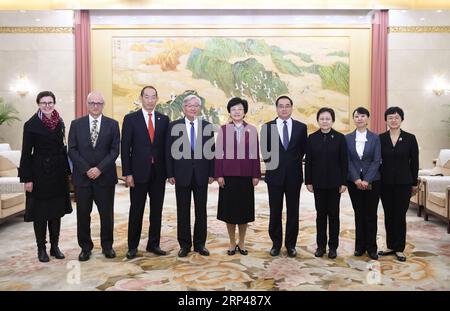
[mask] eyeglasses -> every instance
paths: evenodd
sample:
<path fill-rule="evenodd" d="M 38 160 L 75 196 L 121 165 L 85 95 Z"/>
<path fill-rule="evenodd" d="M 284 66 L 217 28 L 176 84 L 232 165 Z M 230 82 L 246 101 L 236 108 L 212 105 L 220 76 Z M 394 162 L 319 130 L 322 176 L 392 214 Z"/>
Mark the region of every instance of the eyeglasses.
<path fill-rule="evenodd" d="M 235 112 L 239 112 L 244 111 L 244 108 L 240 107 L 234 108 L 236 107 L 231 107 L 230 109 L 230 113 L 231 111 Z"/>
<path fill-rule="evenodd" d="M 188 109 L 196 109 L 200 108 L 200 105 L 196 104 L 191 104 L 193 105 L 186 105 L 185 107 Z"/>
<path fill-rule="evenodd" d="M 102 102 L 88 102 L 88 105 L 93 107 L 95 106 L 100 107 L 104 105 L 104 103 Z"/>
<path fill-rule="evenodd" d="M 398 115 L 390 115 L 386 117 L 387 121 L 396 121 L 401 120 L 401 117 Z"/>
<path fill-rule="evenodd" d="M 52 102 L 39 102 L 39 105 L 50 107 L 54 105 L 56 103 Z"/>

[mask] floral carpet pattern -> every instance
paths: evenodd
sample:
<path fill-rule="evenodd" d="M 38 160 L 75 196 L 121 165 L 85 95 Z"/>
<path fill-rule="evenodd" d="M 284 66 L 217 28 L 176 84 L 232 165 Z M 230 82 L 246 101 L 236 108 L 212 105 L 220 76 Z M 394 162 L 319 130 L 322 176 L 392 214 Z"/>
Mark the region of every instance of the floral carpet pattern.
<path fill-rule="evenodd" d="M 138 256 L 132 260 L 126 259 L 129 198 L 128 189 L 121 183 L 116 187 L 115 217 L 115 238 L 114 247 L 118 256 L 114 259 L 106 259 L 101 253 L 99 237 L 99 217 L 95 207 L 92 216 L 92 233 L 95 246 L 90 261 L 80 263 L 77 259 L 80 251 L 76 238 L 76 212 L 63 218 L 60 242 L 60 247 L 67 257 L 63 260 L 57 260 L 52 257 L 49 263 L 41 263 L 37 260 L 34 235 L 31 223 L 24 223 L 20 216 L 0 225 L 0 290 L 95 290 L 114 291 L 147 290 L 156 291 L 165 290 L 241 290 L 301 291 L 374 290 L 450 290 L 450 234 L 446 234 L 446 224 L 431 219 L 427 222 L 416 216 L 416 209 L 409 209 L 407 219 L 408 225 L 406 254 L 407 262 L 399 262 L 392 256 L 384 257 L 375 262 L 366 256 L 354 257 L 354 218 L 348 194 L 344 194 L 341 200 L 341 223 L 340 242 L 337 259 L 315 258 L 315 213 L 313 196 L 302 187 L 300 203 L 300 229 L 297 247 L 298 257 L 289 259 L 283 247 L 281 256 L 271 257 L 268 252 L 272 246 L 268 233 L 269 212 L 266 183 L 262 182 L 256 188 L 256 220 L 248 227 L 246 247 L 249 251 L 248 257 L 238 254 L 227 256 L 228 238 L 225 224 L 216 219 L 218 189 L 217 184 L 210 185 L 208 200 L 208 230 L 207 247 L 211 254 L 208 258 L 192 252 L 185 258 L 176 257 L 179 247 L 176 237 L 176 206 L 174 186 L 167 185 L 163 214 L 161 248 L 169 252 L 168 256 L 157 256 L 145 251 L 148 228 L 148 206 L 144 218 L 143 231 Z M 379 208 L 378 239 L 379 249 L 384 249 L 385 234 L 381 204 Z"/>

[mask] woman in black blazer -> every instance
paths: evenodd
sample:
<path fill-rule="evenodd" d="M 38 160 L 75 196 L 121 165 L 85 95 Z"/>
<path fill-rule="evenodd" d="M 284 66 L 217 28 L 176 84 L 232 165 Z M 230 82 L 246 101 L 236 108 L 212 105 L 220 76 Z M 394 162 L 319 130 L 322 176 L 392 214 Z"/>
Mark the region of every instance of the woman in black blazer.
<path fill-rule="evenodd" d="M 348 177 L 348 189 L 355 215 L 355 256 L 361 256 L 367 251 L 368 256 L 372 259 L 378 259 L 376 238 L 377 234 L 377 212 L 379 200 L 380 184 L 380 177 L 379 168 L 381 161 L 381 149 L 379 136 L 367 129 L 370 113 L 365 107 L 358 107 L 353 113 L 353 120 L 356 126 L 356 130 L 346 135 L 348 151 L 349 170 Z"/>
<path fill-rule="evenodd" d="M 401 130 L 401 125 L 404 118 L 404 113 L 402 109 L 398 107 L 391 107 L 386 110 L 384 116 L 389 130 L 380 135 L 382 162 L 380 167 L 381 179 L 381 199 L 384 210 L 385 218 L 386 238 L 387 250 L 378 252 L 382 256 L 394 254 L 399 261 L 405 261 L 406 257 L 403 252 L 405 247 L 406 233 L 406 215 L 409 205 L 410 197 L 418 191 L 417 183 L 419 163 L 419 153 L 417 140 L 414 135 Z"/>
<path fill-rule="evenodd" d="M 341 193 L 346 192 L 346 182 L 348 169 L 347 148 L 345 136 L 331 128 L 335 120 L 335 114 L 333 109 L 324 107 L 319 110 L 316 117 L 320 129 L 309 136 L 307 141 L 305 171 L 305 184 L 310 192 L 314 193 L 316 211 L 317 211 L 316 221 L 317 231 L 317 249 L 315 253 L 315 257 L 322 257 L 326 251 L 327 237 L 327 219 L 329 223 L 329 239 L 328 243 L 329 249 L 328 257 L 332 259 L 336 258 L 337 254 L 339 231 L 339 205 Z"/>
<path fill-rule="evenodd" d="M 54 107 L 56 103 L 54 94 L 49 91 L 39 92 L 36 99 L 39 109 L 24 125 L 22 149 L 19 171 L 20 182 L 25 183 L 26 199 L 25 222 L 33 222 L 38 252 L 38 259 L 42 262 L 48 262 L 49 258 L 46 251 L 46 233 L 48 225 L 51 246 L 50 255 L 58 259 L 65 258 L 58 245 L 61 221 L 61 217 L 72 211 L 69 193 L 68 177 L 70 170 L 68 163 L 67 152 L 64 143 L 64 125 L 63 121 Z"/>

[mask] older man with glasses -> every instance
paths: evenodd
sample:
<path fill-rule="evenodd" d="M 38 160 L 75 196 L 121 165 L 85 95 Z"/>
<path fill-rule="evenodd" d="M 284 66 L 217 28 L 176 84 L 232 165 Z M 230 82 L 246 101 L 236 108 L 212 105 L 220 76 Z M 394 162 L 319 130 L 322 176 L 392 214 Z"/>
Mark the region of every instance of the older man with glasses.
<path fill-rule="evenodd" d="M 207 232 L 207 195 L 208 185 L 214 181 L 214 134 L 210 123 L 198 117 L 201 107 L 201 99 L 195 95 L 189 95 L 184 98 L 182 107 L 185 117 L 170 123 L 167 134 L 166 153 L 167 158 L 166 165 L 169 182 L 175 186 L 177 209 L 177 237 L 181 248 L 178 253 L 178 257 L 186 257 L 194 244 L 194 251 L 203 256 L 209 256 L 209 252 L 205 247 Z M 191 236 L 190 219 L 191 197 L 192 193 L 194 198 L 195 218 L 193 242 Z M 209 147 L 210 152 L 209 156 L 205 151 Z"/>
<path fill-rule="evenodd" d="M 100 214 L 101 230 L 101 242 L 102 252 L 107 259 L 117 257 L 113 248 L 114 201 L 115 185 L 118 181 L 115 162 L 119 154 L 120 133 L 118 122 L 103 115 L 104 99 L 100 92 L 94 91 L 88 95 L 87 100 L 88 115 L 72 121 L 69 133 L 69 156 L 73 164 L 73 173 L 72 177 L 77 197 L 77 230 L 78 242 L 81 249 L 79 256 L 79 261 L 88 261 L 94 245 L 91 238 L 90 219 L 93 203 L 94 201 Z"/>

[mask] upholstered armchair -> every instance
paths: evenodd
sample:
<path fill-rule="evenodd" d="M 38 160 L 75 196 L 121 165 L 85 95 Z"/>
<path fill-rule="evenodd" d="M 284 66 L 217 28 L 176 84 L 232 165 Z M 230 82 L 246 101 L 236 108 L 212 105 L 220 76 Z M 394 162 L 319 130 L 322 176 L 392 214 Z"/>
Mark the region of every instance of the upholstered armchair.
<path fill-rule="evenodd" d="M 25 195 L 23 183 L 20 183 L 20 180 L 17 176 L 17 168 L 19 167 L 20 159 L 20 151 L 12 150 L 10 149 L 9 144 L 0 144 L 0 222 L 4 221 L 8 218 L 18 215 L 24 212 L 25 208 Z"/>
<path fill-rule="evenodd" d="M 447 233 L 450 233 L 450 206 L 449 202 L 450 188 L 450 176 L 423 176 L 422 180 L 425 190 L 424 218 L 427 222 L 429 215 L 435 216 L 443 220 L 447 223 Z"/>
<path fill-rule="evenodd" d="M 426 185 L 423 181 L 423 177 L 430 176 L 450 176 L 450 149 L 441 149 L 437 159 L 435 159 L 435 167 L 431 169 L 427 169 L 419 170 L 419 180 L 418 187 L 419 185 L 419 190 L 416 195 L 412 196 L 410 200 L 413 206 L 418 206 L 418 216 L 420 217 L 425 206 L 426 202 Z"/>

